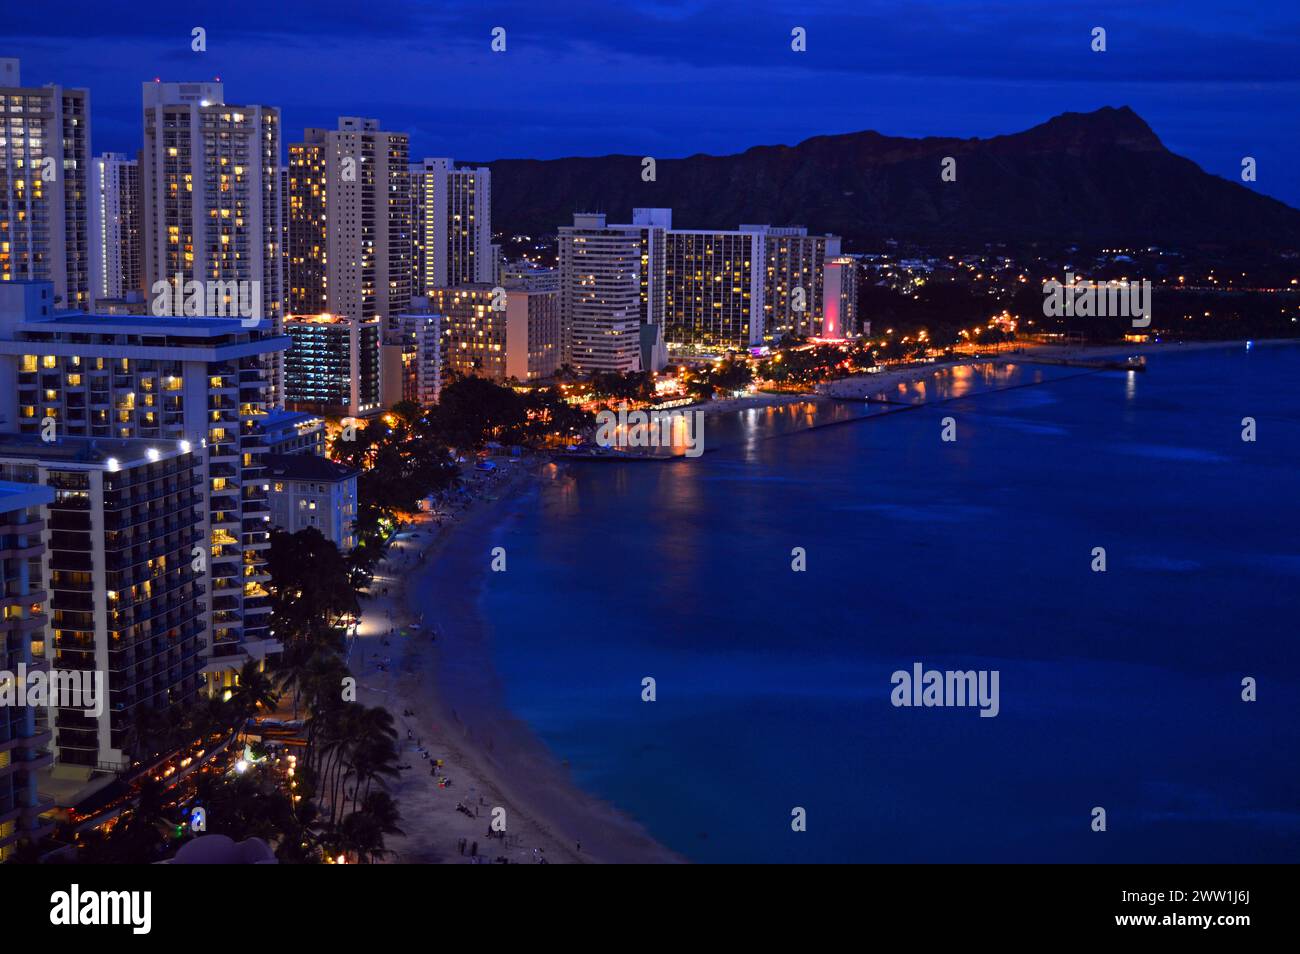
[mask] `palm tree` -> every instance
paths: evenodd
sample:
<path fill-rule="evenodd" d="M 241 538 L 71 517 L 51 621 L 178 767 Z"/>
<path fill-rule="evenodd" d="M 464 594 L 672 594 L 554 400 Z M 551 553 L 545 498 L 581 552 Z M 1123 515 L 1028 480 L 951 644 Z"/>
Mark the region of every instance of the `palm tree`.
<path fill-rule="evenodd" d="M 242 667 L 230 701 L 236 714 L 237 721 L 242 723 L 262 709 L 273 711 L 280 697 L 271 679 L 257 661 L 249 660 Z"/>

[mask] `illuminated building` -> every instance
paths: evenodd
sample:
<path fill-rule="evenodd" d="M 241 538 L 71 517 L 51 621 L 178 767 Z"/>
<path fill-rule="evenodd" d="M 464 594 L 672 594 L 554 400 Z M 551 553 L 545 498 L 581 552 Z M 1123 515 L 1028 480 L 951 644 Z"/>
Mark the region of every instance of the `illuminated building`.
<path fill-rule="evenodd" d="M 389 407 L 400 401 L 410 401 L 423 406 L 435 405 L 440 398 L 443 363 L 442 320 L 441 315 L 425 312 L 414 312 L 397 316 L 394 329 L 384 347 L 386 358 L 392 356 L 392 365 L 385 364 L 382 376 L 385 392 L 384 405 Z"/>
<path fill-rule="evenodd" d="M 382 411 L 380 373 L 380 324 L 378 318 L 364 320 L 329 314 L 288 316 L 284 329 L 292 343 L 285 357 L 285 404 L 287 408 L 335 417 L 362 417 Z"/>
<path fill-rule="evenodd" d="M 243 317 L 267 319 L 276 333 L 281 333 L 284 311 L 284 261 L 280 161 L 281 121 L 278 107 L 226 104 L 221 82 L 171 83 L 143 83 L 144 135 L 141 165 L 144 217 L 143 240 L 145 293 L 162 280 L 175 286 L 178 274 L 185 282 L 257 282 L 255 313 Z M 272 356 L 271 402 L 281 403 L 282 369 Z"/>
<path fill-rule="evenodd" d="M 210 690 L 228 687 L 242 664 L 280 650 L 269 630 L 270 601 L 265 590 L 269 519 L 261 421 L 268 408 L 271 371 L 266 360 L 290 344 L 265 326 L 247 327 L 238 319 L 85 315 L 54 310 L 50 283 L 0 283 L 0 422 L 0 430 L 38 436 L 52 426 L 57 437 L 144 439 L 203 448 L 207 579 L 205 672 Z"/>
<path fill-rule="evenodd" d="M 559 369 L 561 346 L 558 294 L 554 291 L 528 290 L 513 283 L 509 287 L 480 284 L 433 290 L 429 298 L 430 310 L 441 317 L 444 364 L 455 375 L 484 377 L 499 382 L 511 379 L 526 381 L 551 376 Z"/>
<path fill-rule="evenodd" d="M 309 453 L 323 456 L 325 452 L 325 422 L 323 418 L 306 412 L 278 410 L 272 410 L 261 419 L 265 445 L 269 454 Z"/>
<path fill-rule="evenodd" d="M 306 453 L 292 454 L 268 454 L 266 460 L 271 487 L 271 513 L 273 525 L 291 533 L 310 528 L 316 529 L 344 553 L 356 547 L 357 485 L 358 471 L 320 456 Z"/>
<path fill-rule="evenodd" d="M 66 89 L 60 86 L 22 87 L 18 59 L 0 58 L 0 281 L 49 280 L 60 307 L 88 310 L 91 298 L 90 190 L 87 178 L 90 168 L 90 95 L 87 89 Z"/>
<path fill-rule="evenodd" d="M 378 317 L 385 321 L 408 308 L 412 292 L 412 232 L 408 134 L 382 131 L 377 120 L 341 116 L 337 130 L 305 129 L 303 143 L 290 144 L 287 177 L 289 194 L 288 283 L 289 312 L 293 314 L 331 313 L 366 320 Z"/>
<path fill-rule="evenodd" d="M 826 261 L 824 267 L 824 278 L 821 326 L 818 330 L 819 336 L 827 338 L 842 338 L 856 335 L 859 331 L 857 311 L 857 263 L 852 257 L 840 256 Z"/>
<path fill-rule="evenodd" d="M 765 233 L 757 228 L 750 231 L 672 230 L 667 233 L 665 268 L 665 307 L 664 338 L 671 356 L 710 355 L 757 346 L 763 343 L 765 284 Z"/>
<path fill-rule="evenodd" d="M 92 294 L 95 309 L 102 312 L 105 301 L 125 301 L 129 295 L 137 295 L 143 291 L 142 244 L 142 203 L 139 162 L 121 154 L 106 153 L 94 159 L 91 171 L 91 260 Z"/>
<path fill-rule="evenodd" d="M 450 158 L 427 158 L 410 166 L 415 280 L 414 295 L 429 296 L 434 289 L 481 283 L 495 284 L 497 259 L 491 240 L 491 171 L 486 167 L 457 168 Z"/>
<path fill-rule="evenodd" d="M 809 336 L 826 336 L 823 326 L 825 297 L 824 283 L 826 263 L 839 257 L 841 241 L 837 235 L 807 235 L 807 228 L 740 225 L 740 230 L 760 230 L 764 235 L 764 315 L 763 338 L 772 344 L 786 335 Z"/>
<path fill-rule="evenodd" d="M 564 361 L 580 373 L 641 371 L 641 343 L 643 230 L 636 225 L 607 225 L 604 213 L 575 213 L 573 225 L 559 228 L 558 253 L 561 280 L 559 297 Z"/>
<path fill-rule="evenodd" d="M 70 437 L 48 442 L 35 435 L 0 435 L 0 479 L 40 484 L 53 490 L 53 500 L 46 504 L 48 541 L 41 559 L 41 574 L 50 596 L 44 635 L 44 659 L 54 671 L 98 674 L 106 699 L 50 699 L 49 717 L 54 763 L 49 774 L 55 784 L 73 792 L 98 773 L 117 773 L 148 754 L 135 732 L 137 714 L 147 710 L 165 715 L 172 707 L 196 701 L 203 681 L 205 571 L 203 567 L 205 509 L 203 449 L 187 442 Z"/>

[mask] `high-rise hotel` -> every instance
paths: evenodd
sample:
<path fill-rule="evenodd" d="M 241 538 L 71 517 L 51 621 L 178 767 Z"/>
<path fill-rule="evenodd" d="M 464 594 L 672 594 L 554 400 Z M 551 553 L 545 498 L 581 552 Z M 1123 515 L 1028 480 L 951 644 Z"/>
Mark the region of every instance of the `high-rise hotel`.
<path fill-rule="evenodd" d="M 559 229 L 560 297 L 566 361 L 581 371 L 659 370 L 665 364 L 665 349 L 672 356 L 710 356 L 757 347 L 788 334 L 824 335 L 827 295 L 835 299 L 833 326 L 837 334 L 847 333 L 856 318 L 856 286 L 851 268 L 836 271 L 834 292 L 826 287 L 827 264 L 839 261 L 840 238 L 830 235 L 808 235 L 806 228 L 743 224 L 734 230 L 673 228 L 670 208 L 636 208 L 629 224 L 607 224 L 604 214 L 575 214 L 574 225 Z"/>
<path fill-rule="evenodd" d="M 239 317 L 267 319 L 276 333 L 281 330 L 284 311 L 280 161 L 281 119 L 278 107 L 226 104 L 221 82 L 167 83 L 143 83 L 144 129 L 141 176 L 144 199 L 144 283 L 148 296 L 158 281 L 211 283 L 254 282 L 257 294 L 248 296 L 256 313 Z M 273 399 L 279 400 L 281 384 L 278 364 L 271 382 Z"/>
<path fill-rule="evenodd" d="M 558 260 L 560 275 L 559 307 L 564 361 L 580 373 L 640 371 L 647 368 L 642 356 L 642 323 L 646 309 L 655 307 L 643 297 L 643 288 L 653 288 L 653 278 L 642 279 L 648 269 L 645 227 L 633 224 L 608 224 L 603 213 L 575 213 L 573 225 L 561 227 L 558 233 Z"/>
<path fill-rule="evenodd" d="M 765 293 L 765 234 L 760 230 L 675 230 L 668 231 L 665 270 L 665 339 L 670 352 L 691 355 L 715 354 L 758 346 L 762 343 Z"/>
<path fill-rule="evenodd" d="M 434 289 L 428 300 L 430 313 L 440 316 L 443 359 L 448 370 L 458 376 L 480 376 L 498 382 L 535 380 L 553 375 L 560 368 L 561 340 L 558 295 L 554 288 L 531 287 L 527 279 L 513 278 L 501 287 L 478 283 L 443 289 Z"/>
<path fill-rule="evenodd" d="M 341 116 L 336 130 L 306 129 L 303 142 L 289 145 L 288 186 L 288 271 L 289 313 L 293 315 L 330 313 L 366 322 L 377 317 L 386 323 L 409 307 L 412 291 L 412 209 L 408 134 L 380 130 L 378 120 Z"/>
<path fill-rule="evenodd" d="M 120 772 L 155 751 L 140 715 L 147 710 L 163 716 L 173 707 L 194 702 L 203 683 L 206 575 L 196 557 L 205 551 L 204 521 L 203 448 L 185 441 L 64 437 L 47 442 L 37 435 L 0 435 L 0 479 L 39 485 L 54 491 L 47 507 L 47 543 L 38 566 L 49 597 L 48 625 L 43 636 L 42 661 L 60 674 L 81 674 L 102 680 L 92 709 L 84 697 L 49 700 L 54 764 L 45 782 L 50 791 L 70 794 L 82 790 L 96 772 Z"/>
<path fill-rule="evenodd" d="M 261 422 L 268 409 L 271 375 L 267 359 L 287 349 L 288 340 L 271 332 L 266 321 L 255 328 L 236 318 L 81 315 L 56 309 L 49 283 L 0 283 L 0 432 L 60 439 L 143 440 L 161 455 L 188 445 L 196 456 L 203 485 L 201 531 L 205 598 L 202 619 L 206 642 L 203 652 L 203 677 L 211 692 L 228 688 L 243 662 L 263 659 L 280 648 L 272 636 L 265 561 L 269 540 L 268 484 L 263 459 L 265 448 Z M 121 466 L 129 455 L 116 455 Z"/>
<path fill-rule="evenodd" d="M 491 171 L 485 167 L 456 168 L 451 158 L 427 158 L 410 166 L 416 285 L 413 294 L 427 297 L 433 289 L 496 281 L 496 264 L 491 238 Z"/>
<path fill-rule="evenodd" d="M 91 167 L 90 91 L 57 86 L 23 87 L 18 59 L 0 57 L 0 282 L 18 280 L 50 280 L 60 307 L 88 310 L 91 299 L 90 199 L 88 177 Z"/>
<path fill-rule="evenodd" d="M 821 336 L 824 332 L 826 290 L 824 286 L 827 264 L 839 258 L 841 239 L 832 235 L 809 235 L 805 227 L 774 227 L 766 225 L 740 225 L 740 231 L 758 231 L 764 234 L 764 309 L 763 338 L 770 342 L 778 342 L 784 335 Z M 842 310 L 837 300 L 837 314 Z"/>

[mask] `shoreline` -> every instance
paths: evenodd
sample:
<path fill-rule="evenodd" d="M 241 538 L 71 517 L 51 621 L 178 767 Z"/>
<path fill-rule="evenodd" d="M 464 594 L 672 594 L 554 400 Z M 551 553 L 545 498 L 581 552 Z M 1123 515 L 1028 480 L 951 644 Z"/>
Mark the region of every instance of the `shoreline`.
<path fill-rule="evenodd" d="M 689 860 L 656 841 L 638 821 L 580 788 L 532 728 L 509 711 L 492 656 L 492 631 L 479 606 L 493 548 L 500 532 L 523 507 L 537 502 L 546 469 L 561 466 L 535 456 L 500 463 L 497 475 L 467 474 L 477 491 L 451 515 L 420 514 L 392 545 L 363 604 L 363 622 L 348 652 L 362 703 L 388 707 L 397 726 L 402 772 L 389 789 L 400 805 L 402 835 L 389 836 L 388 844 L 399 863 L 471 862 L 459 852 L 459 838 L 479 845 L 479 864 L 505 857 L 513 863 L 684 863 Z M 906 367 L 830 381 L 821 394 L 759 394 L 688 407 L 709 415 L 804 403 L 827 404 L 857 392 L 874 393 L 960 367 L 1215 349 L 1242 345 L 1242 341 L 1104 345 L 1032 345 L 1019 352 L 941 364 Z M 506 808 L 507 839 L 487 837 L 493 807 Z M 438 630 L 435 642 L 426 627 L 405 636 L 385 634 L 421 618 Z M 440 788 L 429 770 L 436 758 L 444 761 L 437 774 L 451 779 L 450 788 Z M 1298 344 L 1300 339 L 1268 339 L 1255 345 Z"/>
<path fill-rule="evenodd" d="M 358 701 L 388 707 L 397 726 L 401 765 L 409 765 L 389 787 L 401 810 L 403 835 L 388 836 L 387 843 L 400 863 L 473 862 L 459 852 L 459 838 L 479 845 L 479 863 L 505 858 L 514 863 L 679 863 L 688 860 L 655 841 L 637 821 L 575 785 L 567 770 L 528 725 L 509 712 L 491 656 L 492 637 L 479 606 L 494 537 L 520 506 L 540 492 L 543 468 L 557 466 L 531 457 L 503 466 L 516 469 L 481 490 L 450 524 L 438 528 L 432 515 L 422 513 L 408 533 L 394 543 L 373 588 L 389 592 L 365 600 L 364 623 L 349 654 L 358 682 Z M 434 641 L 425 627 L 410 635 L 385 637 L 390 611 L 393 627 L 422 617 L 438 631 Z M 505 808 L 506 839 L 487 837 L 495 807 Z M 430 770 L 437 758 L 444 762 L 436 774 L 450 778 L 450 787 L 440 788 Z"/>

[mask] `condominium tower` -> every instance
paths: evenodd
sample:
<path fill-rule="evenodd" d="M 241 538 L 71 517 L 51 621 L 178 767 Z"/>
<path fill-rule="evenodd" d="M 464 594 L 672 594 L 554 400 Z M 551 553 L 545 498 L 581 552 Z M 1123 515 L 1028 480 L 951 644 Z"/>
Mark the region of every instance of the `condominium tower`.
<path fill-rule="evenodd" d="M 496 283 L 495 257 L 491 240 L 491 171 L 485 167 L 456 168 L 451 158 L 427 158 L 410 166 L 416 284 L 413 294 L 426 297 L 434 289 L 477 283 Z"/>
<path fill-rule="evenodd" d="M 314 315 L 292 315 L 285 321 L 285 331 L 292 343 L 285 357 L 285 407 L 339 418 L 369 416 L 381 412 L 381 343 L 384 338 L 378 317 L 364 320 L 325 313 Z"/>
<path fill-rule="evenodd" d="M 90 196 L 88 178 L 91 167 L 90 93 L 84 89 L 66 89 L 57 85 L 22 87 L 18 59 L 0 59 L 0 281 L 49 280 L 60 307 L 88 310 L 91 298 Z"/>
<path fill-rule="evenodd" d="M 377 120 L 341 116 L 336 130 L 306 129 L 303 142 L 289 145 L 288 188 L 288 272 L 290 314 L 336 314 L 367 321 L 377 317 L 386 322 L 409 307 L 413 281 L 412 216 L 408 134 L 382 131 Z"/>
<path fill-rule="evenodd" d="M 123 300 L 129 293 L 143 291 L 142 198 L 139 161 L 118 153 L 104 153 L 93 160 L 91 171 L 91 285 L 93 302 Z"/>
<path fill-rule="evenodd" d="M 196 282 L 202 290 L 219 289 L 218 302 L 225 316 L 267 320 L 278 334 L 284 313 L 282 205 L 279 174 L 281 130 L 280 109 L 271 106 L 226 104 L 220 82 L 172 83 L 143 83 L 144 129 L 141 176 L 144 199 L 144 283 L 158 313 L 168 314 L 167 298 L 154 296 L 156 283 Z M 232 284 L 245 282 L 237 300 L 252 307 L 230 308 Z M 277 366 L 271 383 L 273 400 L 279 400 L 279 370 Z"/>

